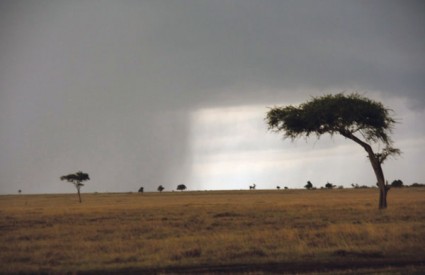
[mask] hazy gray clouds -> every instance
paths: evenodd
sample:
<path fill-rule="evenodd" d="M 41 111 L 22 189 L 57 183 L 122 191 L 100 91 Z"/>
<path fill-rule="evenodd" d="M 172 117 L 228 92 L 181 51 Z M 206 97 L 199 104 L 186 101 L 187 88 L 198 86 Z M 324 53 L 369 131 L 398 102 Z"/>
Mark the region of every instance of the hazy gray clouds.
<path fill-rule="evenodd" d="M 418 113 L 396 115 L 414 119 L 412 114 L 417 114 L 422 120 L 425 101 L 424 85 L 425 5 L 422 1 L 243 1 L 1 1 L 0 6 L 0 186 L 0 192 L 13 192 L 18 189 L 45 192 L 66 190 L 58 179 L 60 175 L 82 169 L 93 178 L 86 191 L 128 191 L 144 185 L 154 190 L 160 183 L 169 189 L 187 181 L 193 182 L 192 188 L 197 188 L 193 174 L 193 157 L 200 156 L 191 142 L 195 136 L 193 114 L 205 113 L 204 109 L 249 105 L 262 106 L 303 101 L 313 95 L 344 90 L 367 91 L 378 100 L 389 100 L 415 108 Z M 407 131 L 422 133 L 423 127 L 413 127 Z M 221 125 L 213 121 L 204 127 Z M 396 110 L 407 110 L 403 107 L 392 106 Z M 222 132 L 216 128 L 215 136 Z"/>

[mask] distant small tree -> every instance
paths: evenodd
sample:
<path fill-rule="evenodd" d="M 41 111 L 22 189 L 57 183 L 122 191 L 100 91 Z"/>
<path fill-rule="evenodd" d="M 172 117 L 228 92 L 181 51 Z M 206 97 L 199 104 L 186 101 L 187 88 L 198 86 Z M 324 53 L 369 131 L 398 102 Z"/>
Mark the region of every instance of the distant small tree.
<path fill-rule="evenodd" d="M 308 181 L 306 185 L 304 187 L 309 190 L 313 188 L 313 183 L 312 185 L 311 181 Z"/>
<path fill-rule="evenodd" d="M 21 188 L 20 190 L 19 188 L 18 193 L 21 194 L 22 192 Z"/>
<path fill-rule="evenodd" d="M 188 188 L 183 184 L 181 184 L 177 186 L 177 190 L 182 191 L 186 190 Z"/>
<path fill-rule="evenodd" d="M 327 182 L 329 183 L 326 183 L 325 187 L 328 189 L 334 189 L 332 188 L 337 187 L 331 183 Z"/>
<path fill-rule="evenodd" d="M 403 181 L 399 179 L 398 180 L 394 180 L 391 184 L 391 187 L 399 188 L 404 186 L 403 183 Z"/>
<path fill-rule="evenodd" d="M 162 185 L 159 185 L 157 189 L 160 193 L 161 192 L 165 189 Z"/>
<path fill-rule="evenodd" d="M 139 193 L 143 193 L 144 191 L 144 187 L 142 187 L 144 186 L 140 187 L 138 191 Z"/>
<path fill-rule="evenodd" d="M 69 182 L 73 183 L 77 190 L 78 195 L 80 204 L 82 202 L 80 192 L 80 188 L 85 185 L 81 182 L 85 181 L 90 180 L 89 175 L 80 171 L 79 172 L 72 174 L 65 175 L 60 177 L 61 180 L 65 180 Z"/>
<path fill-rule="evenodd" d="M 285 186 L 284 189 L 286 190 L 290 189 L 289 188 Z"/>
<path fill-rule="evenodd" d="M 276 190 L 280 190 L 280 186 L 275 187 L 278 189 Z"/>

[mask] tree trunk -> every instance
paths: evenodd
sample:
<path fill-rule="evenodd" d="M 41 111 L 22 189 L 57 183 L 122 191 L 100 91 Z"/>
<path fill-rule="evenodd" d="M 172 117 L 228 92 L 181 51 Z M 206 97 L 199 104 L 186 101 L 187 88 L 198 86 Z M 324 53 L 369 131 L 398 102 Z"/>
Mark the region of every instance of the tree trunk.
<path fill-rule="evenodd" d="M 373 152 L 369 146 L 369 150 L 365 150 L 368 152 L 369 158 L 377 179 L 377 184 L 380 192 L 379 195 L 379 209 L 383 209 L 387 208 L 387 194 L 389 190 L 390 189 L 388 185 L 386 185 L 385 180 L 380 161 L 379 160 Z"/>
<path fill-rule="evenodd" d="M 361 140 L 352 134 L 351 133 L 341 132 L 342 135 L 353 140 L 364 148 L 368 154 L 369 159 L 374 171 L 377 181 L 377 185 L 380 191 L 379 200 L 379 209 L 386 209 L 387 207 L 387 194 L 390 188 L 385 182 L 385 180 L 383 172 L 380 161 L 373 151 L 371 146 L 365 142 Z"/>
<path fill-rule="evenodd" d="M 384 186 L 384 188 L 382 188 L 380 187 L 379 205 L 379 209 L 383 209 L 387 208 L 387 193 L 389 189 L 388 186 Z"/>
<path fill-rule="evenodd" d="M 79 200 L 80 204 L 82 202 L 80 193 L 80 189 L 78 188 L 77 188 Z"/>

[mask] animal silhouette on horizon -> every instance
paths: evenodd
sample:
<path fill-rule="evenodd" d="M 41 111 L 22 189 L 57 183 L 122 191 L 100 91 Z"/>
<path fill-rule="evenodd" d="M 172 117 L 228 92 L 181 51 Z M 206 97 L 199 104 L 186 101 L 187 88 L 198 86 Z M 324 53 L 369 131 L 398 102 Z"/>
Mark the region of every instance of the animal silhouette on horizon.
<path fill-rule="evenodd" d="M 254 184 L 251 186 L 250 184 L 249 189 L 251 190 L 255 190 L 256 186 L 256 184 Z"/>

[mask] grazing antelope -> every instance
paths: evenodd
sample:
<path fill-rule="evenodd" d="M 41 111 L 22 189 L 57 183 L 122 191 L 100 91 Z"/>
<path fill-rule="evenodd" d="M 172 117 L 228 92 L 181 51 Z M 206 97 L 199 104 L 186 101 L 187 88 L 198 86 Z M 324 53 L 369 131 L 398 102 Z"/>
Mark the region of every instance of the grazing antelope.
<path fill-rule="evenodd" d="M 251 190 L 255 190 L 256 186 L 256 184 L 251 185 L 253 186 L 249 186 L 250 191 Z"/>

